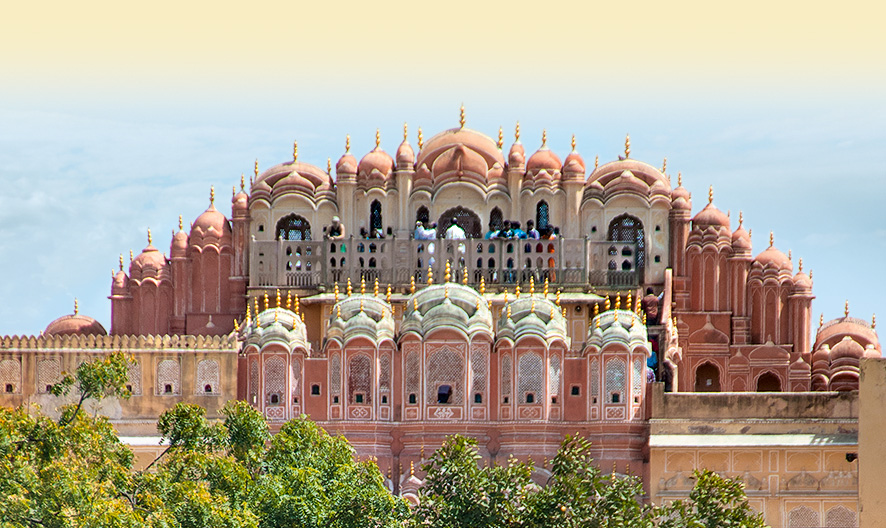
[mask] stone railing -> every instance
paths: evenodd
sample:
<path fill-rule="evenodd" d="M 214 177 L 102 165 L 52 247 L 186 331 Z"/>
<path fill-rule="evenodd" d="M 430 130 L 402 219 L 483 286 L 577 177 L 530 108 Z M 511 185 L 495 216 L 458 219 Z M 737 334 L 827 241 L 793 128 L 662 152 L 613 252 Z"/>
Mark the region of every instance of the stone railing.
<path fill-rule="evenodd" d="M 594 242 L 582 239 L 528 240 L 494 240 L 472 239 L 462 240 L 360 239 L 353 238 L 340 241 L 294 241 L 282 240 L 251 243 L 250 287 L 277 287 L 303 289 L 331 288 L 334 283 L 344 284 L 349 278 L 356 283 L 362 278 L 400 288 L 408 286 L 413 277 L 417 283 L 427 282 L 429 270 L 437 281 L 442 280 L 446 262 L 451 262 L 453 281 L 467 283 L 476 287 L 483 279 L 488 286 L 526 283 L 533 277 L 538 284 L 547 279 L 554 286 L 579 288 L 588 286 L 617 289 L 636 286 L 640 279 L 637 267 L 636 244 L 620 242 Z"/>
<path fill-rule="evenodd" d="M 167 349 L 234 350 L 238 349 L 239 345 L 235 336 L 231 335 L 222 336 L 164 335 L 160 336 L 142 335 L 85 335 L 17 336 L 0 336 L 0 350 L 35 349 L 92 349 L 115 350 L 152 349 Z"/>

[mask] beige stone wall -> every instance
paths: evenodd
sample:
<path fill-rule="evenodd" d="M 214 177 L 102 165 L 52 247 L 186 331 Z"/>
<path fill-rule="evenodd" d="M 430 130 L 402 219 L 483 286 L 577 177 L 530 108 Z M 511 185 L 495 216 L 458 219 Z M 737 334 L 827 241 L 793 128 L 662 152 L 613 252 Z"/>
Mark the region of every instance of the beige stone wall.
<path fill-rule="evenodd" d="M 862 359 L 859 396 L 860 418 L 858 455 L 859 473 L 859 504 L 861 528 L 874 528 L 883 526 L 886 515 L 886 494 L 883 487 L 883 477 L 886 473 L 886 433 L 886 411 L 886 359 Z"/>

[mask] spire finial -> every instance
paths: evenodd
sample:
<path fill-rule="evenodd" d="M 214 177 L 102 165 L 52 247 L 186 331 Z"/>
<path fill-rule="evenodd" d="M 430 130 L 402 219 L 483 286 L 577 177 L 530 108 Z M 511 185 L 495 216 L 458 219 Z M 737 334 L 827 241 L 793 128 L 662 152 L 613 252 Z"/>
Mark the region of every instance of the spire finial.
<path fill-rule="evenodd" d="M 542 148 L 546 147 L 547 136 L 546 135 L 546 129 L 543 129 L 542 140 Z"/>
<path fill-rule="evenodd" d="M 629 158 L 630 156 L 631 147 L 630 140 L 630 135 L 628 134 L 626 135 L 625 144 L 625 158 Z"/>
<path fill-rule="evenodd" d="M 365 276 L 363 277 L 361 277 L 361 287 L 360 291 L 361 295 L 365 295 L 366 291 L 366 285 Z"/>
<path fill-rule="evenodd" d="M 770 231 L 769 241 L 770 243 L 770 247 L 774 247 L 774 232 Z"/>
<path fill-rule="evenodd" d="M 232 186 L 232 200 L 236 195 L 236 186 Z"/>
<path fill-rule="evenodd" d="M 380 129 L 377 129 L 376 132 L 375 141 L 376 139 L 376 149 L 380 148 L 380 140 L 381 142 L 380 135 Z"/>
<path fill-rule="evenodd" d="M 874 329 L 876 328 L 876 316 L 875 312 L 872 316 L 871 328 Z"/>
<path fill-rule="evenodd" d="M 255 178 L 257 178 L 259 174 L 259 166 L 258 159 L 255 160 L 254 168 L 254 172 Z"/>
<path fill-rule="evenodd" d="M 503 146 L 503 127 L 500 126 L 499 131 L 497 145 L 499 150 L 502 150 Z"/>
<path fill-rule="evenodd" d="M 392 289 L 392 285 L 389 283 L 387 287 L 386 296 L 385 301 L 390 304 L 391 303 Z"/>
<path fill-rule="evenodd" d="M 845 302 L 844 311 L 844 316 L 847 317 L 849 316 L 849 303 L 848 298 Z"/>
<path fill-rule="evenodd" d="M 75 296 L 74 303 L 74 315 L 78 315 L 79 311 L 78 299 Z"/>
<path fill-rule="evenodd" d="M 549 291 L 549 279 L 550 278 L 546 277 L 545 278 L 543 289 L 543 295 L 546 299 L 547 298 Z"/>
<path fill-rule="evenodd" d="M 823 313 L 820 314 L 819 323 L 819 327 L 823 326 Z"/>
<path fill-rule="evenodd" d="M 799 260 L 798 265 L 798 271 L 801 272 L 802 272 L 803 268 L 803 261 L 802 256 Z"/>
<path fill-rule="evenodd" d="M 346 135 L 346 150 L 345 154 L 348 154 L 350 150 L 350 134 Z"/>
<path fill-rule="evenodd" d="M 404 122 L 403 129 L 403 141 L 406 142 L 408 141 L 408 126 L 407 122 Z"/>
<path fill-rule="evenodd" d="M 615 310 L 620 310 L 621 302 L 620 292 L 617 292 L 615 304 Z"/>
<path fill-rule="evenodd" d="M 339 302 L 339 298 L 340 292 L 338 283 L 336 282 L 334 286 L 334 302 L 337 303 Z"/>
<path fill-rule="evenodd" d="M 418 130 L 418 141 L 417 139 L 419 149 L 420 151 L 423 147 L 423 133 L 421 127 L 419 127 Z"/>
<path fill-rule="evenodd" d="M 245 191 L 245 175 L 242 173 L 241 172 L 240 185 L 241 191 Z"/>
<path fill-rule="evenodd" d="M 377 276 L 374 282 L 374 287 L 373 291 L 374 297 L 376 297 L 377 299 L 379 292 L 379 282 Z"/>
<path fill-rule="evenodd" d="M 295 140 L 293 144 L 293 161 L 296 162 L 297 162 L 298 151 L 298 147 L 297 140 Z"/>
<path fill-rule="evenodd" d="M 352 294 L 353 290 L 352 286 L 351 279 L 349 276 L 347 282 L 347 287 L 346 292 L 347 290 L 347 295 L 349 298 Z"/>
<path fill-rule="evenodd" d="M 811 269 L 810 268 L 809 275 L 810 280 L 812 280 L 813 276 L 813 270 Z"/>
<path fill-rule="evenodd" d="M 742 227 L 743 221 L 743 211 L 740 210 L 739 215 L 739 227 Z"/>
<path fill-rule="evenodd" d="M 713 200 L 713 185 L 709 186 L 709 192 L 708 194 L 709 204 L 712 204 Z"/>
<path fill-rule="evenodd" d="M 520 125 L 519 121 L 516 122 L 515 133 L 515 142 L 519 143 L 520 139 Z"/>
<path fill-rule="evenodd" d="M 596 171 L 599 165 L 599 155 L 596 155 L 595 157 L 594 170 Z"/>
<path fill-rule="evenodd" d="M 124 263 L 123 254 L 120 254 L 119 259 L 119 267 L 120 271 L 124 271 L 123 270 Z"/>
<path fill-rule="evenodd" d="M 281 306 L 281 294 L 279 289 L 280 288 L 276 289 L 276 308 L 280 308 Z"/>
<path fill-rule="evenodd" d="M 291 310 L 292 310 L 292 294 L 291 290 L 287 290 L 287 295 L 285 305 L 286 309 Z M 296 295 L 296 302 L 298 298 Z"/>
<path fill-rule="evenodd" d="M 575 134 L 572 134 L 571 143 L 572 152 L 575 152 L 576 150 L 576 141 Z"/>
<path fill-rule="evenodd" d="M 468 274 L 466 269 L 463 269 L 462 272 L 462 284 L 466 286 L 468 285 Z"/>
<path fill-rule="evenodd" d="M 133 260 L 134 259 L 133 255 L 133 251 L 131 248 L 129 251 L 129 259 L 131 264 Z"/>
<path fill-rule="evenodd" d="M 667 169 L 667 157 L 664 157 L 662 167 L 660 172 L 663 174 L 665 174 Z"/>
<path fill-rule="evenodd" d="M 151 230 L 149 227 L 147 231 L 148 245 L 151 245 L 152 243 L 152 235 Z"/>
<path fill-rule="evenodd" d="M 330 175 L 331 175 L 332 168 L 331 163 L 331 158 L 328 157 L 327 160 L 327 174 Z"/>
<path fill-rule="evenodd" d="M 264 305 L 264 309 L 265 311 L 269 310 L 269 296 L 267 292 L 268 291 L 265 291 L 263 297 Z"/>
<path fill-rule="evenodd" d="M 410 293 L 413 294 L 415 293 L 416 289 L 415 281 L 415 277 L 414 274 L 411 278 L 410 276 Z"/>
<path fill-rule="evenodd" d="M 462 104 L 460 108 L 460 116 L 459 120 L 460 128 L 464 129 L 466 121 L 465 114 L 465 108 L 463 104 Z"/>
<path fill-rule="evenodd" d="M 485 277 L 481 275 L 480 284 L 480 291 L 481 295 L 485 295 L 486 291 L 486 288 Z"/>
<path fill-rule="evenodd" d="M 682 173 L 680 172 L 678 172 L 678 186 L 682 186 Z"/>
<path fill-rule="evenodd" d="M 792 261 L 792 251 L 790 248 L 788 252 L 788 257 L 789 261 Z"/>
<path fill-rule="evenodd" d="M 446 261 L 444 280 L 446 282 L 450 282 L 451 276 L 451 264 L 449 260 Z"/>
<path fill-rule="evenodd" d="M 433 285 L 433 271 L 430 265 L 428 268 L 428 278 L 427 280 L 428 286 Z"/>
<path fill-rule="evenodd" d="M 214 187 L 215 186 L 211 186 L 210 193 L 210 204 L 213 205 L 214 205 L 215 196 Z"/>
<path fill-rule="evenodd" d="M 414 476 L 414 461 L 410 461 L 410 476 Z"/>
<path fill-rule="evenodd" d="M 530 276 L 530 295 L 534 295 L 535 293 L 535 285 L 534 276 Z"/>

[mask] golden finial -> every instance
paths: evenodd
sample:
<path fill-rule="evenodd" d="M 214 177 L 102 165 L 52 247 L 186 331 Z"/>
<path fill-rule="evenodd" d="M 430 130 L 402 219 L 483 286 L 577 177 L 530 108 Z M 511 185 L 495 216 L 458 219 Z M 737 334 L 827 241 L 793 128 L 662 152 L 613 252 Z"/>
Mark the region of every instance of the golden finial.
<path fill-rule="evenodd" d="M 642 322 L 644 326 L 647 325 L 647 314 L 644 312 L 643 311 L 642 318 Z"/>
<path fill-rule="evenodd" d="M 555 304 L 558 306 L 562 305 L 561 304 L 561 291 L 558 287 L 558 289 L 556 293 Z"/>
<path fill-rule="evenodd" d="M 608 295 L 605 299 L 604 306 L 605 311 L 609 311 L 611 305 L 610 300 Z"/>
<path fill-rule="evenodd" d="M 678 186 L 682 186 L 682 176 L 681 172 L 678 172 Z"/>
<path fill-rule="evenodd" d="M 595 303 L 594 306 L 593 312 L 593 316 L 596 318 L 599 314 L 599 303 Z"/>
<path fill-rule="evenodd" d="M 875 312 L 872 316 L 871 328 L 874 329 L 876 328 L 876 316 Z"/>
<path fill-rule="evenodd" d="M 774 245 L 774 234 L 771 230 L 770 233 L 769 239 L 770 245 L 769 247 L 773 247 Z"/>
<path fill-rule="evenodd" d="M 463 269 L 462 272 L 462 284 L 466 286 L 468 285 L 468 276 L 467 269 Z"/>
<path fill-rule="evenodd" d="M 292 297 L 291 292 L 289 289 L 287 292 L 286 304 L 285 305 L 286 309 L 291 310 L 292 308 Z"/>
<path fill-rule="evenodd" d="M 502 150 L 503 146 L 503 127 L 500 126 L 498 137 L 497 145 L 499 150 Z"/>
<path fill-rule="evenodd" d="M 618 292 L 616 297 L 615 306 L 615 310 L 619 310 L 621 305 L 621 301 L 620 292 Z"/>
<path fill-rule="evenodd" d="M 811 269 L 810 268 L 809 275 L 810 280 L 812 280 L 813 276 L 813 270 Z"/>
<path fill-rule="evenodd" d="M 506 319 L 509 320 L 511 319 L 512 311 L 511 306 L 509 303 L 506 308 Z"/>
<path fill-rule="evenodd" d="M 378 129 L 377 128 L 375 137 L 376 141 L 376 149 L 380 148 L 380 130 Z"/>
<path fill-rule="evenodd" d="M 556 306 L 552 305 L 551 304 L 550 313 L 550 319 L 554 319 L 555 318 Z"/>
<path fill-rule="evenodd" d="M 259 174 L 259 164 L 257 159 L 256 158 L 254 165 L 254 172 L 255 178 L 257 178 Z"/>
<path fill-rule="evenodd" d="M 429 265 L 428 270 L 428 277 L 427 282 L 429 286 L 432 285 L 433 285 L 433 272 L 431 267 Z"/>
<path fill-rule="evenodd" d="M 123 254 L 120 254 L 119 259 L 119 267 L 120 271 L 124 271 L 123 270 L 124 263 Z"/>
<path fill-rule="evenodd" d="M 572 134 L 571 145 L 573 153 L 576 149 L 576 139 L 575 134 Z"/>
<path fill-rule="evenodd" d="M 535 291 L 535 285 L 534 276 L 530 276 L 530 295 L 534 295 Z"/>
<path fill-rule="evenodd" d="M 423 460 L 425 459 L 425 447 L 424 443 L 421 444 L 420 453 L 420 459 Z"/>
<path fill-rule="evenodd" d="M 618 322 L 618 310 L 617 308 L 614 312 L 614 322 Z"/>
<path fill-rule="evenodd" d="M 418 130 L 418 138 L 417 142 L 420 151 L 423 147 L 423 135 L 421 127 L 419 127 Z"/>
<path fill-rule="evenodd" d="M 258 316 L 260 312 L 259 307 L 259 302 L 258 297 L 255 297 L 254 300 L 254 309 L 256 316 L 256 320 L 258 320 Z"/>
<path fill-rule="evenodd" d="M 79 307 L 77 298 L 75 298 L 74 301 L 74 315 L 78 315 L 79 311 Z"/>
<path fill-rule="evenodd" d="M 712 204 L 713 200 L 713 185 L 709 186 L 709 192 L 708 194 L 709 204 Z"/>
<path fill-rule="evenodd" d="M 463 104 L 462 103 L 460 110 L 460 119 L 459 117 L 460 128 L 464 129 L 466 121 L 465 114 L 465 109 Z"/>
<path fill-rule="evenodd" d="M 264 295 L 263 300 L 264 298 L 264 309 L 266 312 L 269 308 L 269 297 L 267 292 L 265 292 Z"/>
<path fill-rule="evenodd" d="M 596 171 L 599 165 L 599 155 L 596 155 L 595 158 L 594 166 L 594 170 Z"/>
<path fill-rule="evenodd" d="M 446 263 L 445 269 L 444 282 L 450 282 L 451 276 L 451 264 L 449 260 L 447 260 Z"/>
<path fill-rule="evenodd" d="M 275 310 L 274 313 L 274 323 L 278 323 L 279 310 Z"/>
<path fill-rule="evenodd" d="M 374 297 L 376 297 L 377 299 L 379 292 L 379 282 L 377 277 L 374 282 Z"/>
<path fill-rule="evenodd" d="M 742 227 L 743 221 L 743 211 L 740 210 L 739 213 L 739 227 Z"/>
<path fill-rule="evenodd" d="M 490 311 L 491 313 L 492 309 L 492 301 L 493 300 L 489 299 L 487 301 L 487 307 Z"/>
<path fill-rule="evenodd" d="M 241 172 L 240 185 L 241 191 L 245 191 L 245 175 L 242 173 Z"/>
<path fill-rule="evenodd" d="M 792 261 L 792 251 L 790 248 L 788 252 L 788 257 L 789 261 Z"/>
<path fill-rule="evenodd" d="M 447 282 L 444 287 L 444 297 L 445 299 L 449 299 L 449 283 Z"/>
<path fill-rule="evenodd" d="M 364 300 L 362 296 L 360 299 L 360 306 L 359 304 L 360 313 L 363 313 L 364 311 Z"/>
<path fill-rule="evenodd" d="M 639 315 L 641 311 L 641 298 L 638 292 L 638 296 L 635 302 L 635 305 L 636 313 Z"/>
<path fill-rule="evenodd" d="M 339 304 L 336 306 L 337 310 L 337 318 L 340 319 L 342 318 L 341 311 L 341 305 Z"/>
<path fill-rule="evenodd" d="M 518 299 L 520 298 L 521 290 L 519 283 L 515 288 L 515 298 Z"/>
<path fill-rule="evenodd" d="M 632 293 L 629 291 L 627 295 L 626 302 L 626 310 L 628 311 L 632 311 Z"/>
<path fill-rule="evenodd" d="M 328 157 L 327 160 L 327 174 L 330 175 L 331 175 L 332 168 L 331 163 L 331 158 Z"/>
<path fill-rule="evenodd" d="M 476 305 L 476 309 L 478 312 L 481 308 L 482 300 L 479 296 L 477 299 Z"/>
<path fill-rule="evenodd" d="M 515 142 L 518 142 L 519 144 L 520 136 L 520 125 L 519 121 L 516 122 L 515 135 Z"/>
<path fill-rule="evenodd" d="M 152 243 L 152 235 L 151 230 L 152 229 L 148 228 L 147 233 L 148 245 L 151 245 Z"/>
<path fill-rule="evenodd" d="M 406 122 L 404 122 L 403 129 L 403 141 L 406 142 L 408 141 L 408 126 Z"/>
<path fill-rule="evenodd" d="M 595 323 L 595 328 L 600 328 L 601 323 L 601 319 L 600 318 L 596 318 L 594 319 Z"/>
<path fill-rule="evenodd" d="M 301 313 L 300 314 L 300 318 L 303 323 L 305 322 L 306 317 L 304 312 L 303 312 Z"/>
<path fill-rule="evenodd" d="M 411 277 L 410 278 L 410 293 L 413 294 L 414 294 L 416 290 L 415 277 L 413 276 Z"/>
<path fill-rule="evenodd" d="M 626 135 L 625 144 L 625 158 L 629 158 L 630 156 L 631 148 L 630 139 L 630 135 L 628 134 Z"/>
<path fill-rule="evenodd" d="M 550 278 L 546 277 L 545 278 L 543 289 L 543 294 L 544 298 L 547 298 L 549 291 L 549 279 Z"/>
<path fill-rule="evenodd" d="M 298 150 L 297 140 L 295 140 L 293 144 L 293 161 L 296 162 L 297 162 Z"/>
<path fill-rule="evenodd" d="M 347 286 L 347 295 L 349 298 L 352 294 L 352 285 L 350 277 L 348 277 Z"/>
<path fill-rule="evenodd" d="M 366 285 L 365 276 L 364 276 L 362 277 L 361 278 L 361 286 L 360 291 L 361 295 L 365 295 L 366 291 Z"/>
<path fill-rule="evenodd" d="M 391 300 L 392 292 L 392 287 L 390 283 L 387 288 L 386 295 L 386 302 L 390 304 Z"/>
<path fill-rule="evenodd" d="M 414 476 L 414 461 L 410 461 L 410 476 Z"/>
<path fill-rule="evenodd" d="M 546 139 L 547 141 L 546 133 L 546 129 L 543 129 L 542 142 L 542 148 L 545 148 L 546 146 Z"/>
<path fill-rule="evenodd" d="M 748 231 L 749 238 L 752 238 L 752 231 L 754 230 L 750 229 Z"/>
<path fill-rule="evenodd" d="M 233 319 L 234 325 L 234 330 L 237 334 L 240 331 L 238 319 L 236 318 Z"/>
<path fill-rule="evenodd" d="M 823 326 L 823 313 L 820 314 L 819 323 L 819 327 Z"/>
<path fill-rule="evenodd" d="M 844 312 L 844 316 L 847 317 L 849 316 L 849 301 L 847 300 L 845 301 Z"/>
<path fill-rule="evenodd" d="M 486 291 L 486 288 L 485 277 L 481 275 L 480 284 L 480 291 L 481 295 L 485 295 Z"/>
<path fill-rule="evenodd" d="M 246 316 L 245 320 L 247 324 L 248 325 L 251 319 L 251 307 L 249 302 L 247 300 L 246 307 Z"/>
<path fill-rule="evenodd" d="M 337 303 L 339 302 L 339 286 L 337 282 L 334 285 L 334 302 Z"/>
<path fill-rule="evenodd" d="M 413 310 L 414 312 L 418 312 L 419 309 L 417 301 L 417 297 L 413 297 Z"/>
<path fill-rule="evenodd" d="M 178 224 L 180 232 L 181 231 L 183 231 L 183 216 L 181 215 L 179 215 L 179 220 Z"/>
<path fill-rule="evenodd" d="M 508 292 L 506 288 L 504 291 L 504 303 L 508 303 Z"/>
<path fill-rule="evenodd" d="M 278 289 L 276 289 L 276 308 L 280 308 L 281 306 L 281 297 L 280 290 Z"/>
<path fill-rule="evenodd" d="M 666 172 L 667 166 L 667 157 L 664 157 L 662 167 L 660 172 L 663 174 L 667 173 Z"/>
<path fill-rule="evenodd" d="M 350 134 L 346 135 L 346 150 L 345 154 L 348 154 L 350 150 Z"/>
<path fill-rule="evenodd" d="M 531 312 L 534 313 L 535 309 L 535 304 L 536 302 L 534 297 L 533 296 L 531 303 Z"/>

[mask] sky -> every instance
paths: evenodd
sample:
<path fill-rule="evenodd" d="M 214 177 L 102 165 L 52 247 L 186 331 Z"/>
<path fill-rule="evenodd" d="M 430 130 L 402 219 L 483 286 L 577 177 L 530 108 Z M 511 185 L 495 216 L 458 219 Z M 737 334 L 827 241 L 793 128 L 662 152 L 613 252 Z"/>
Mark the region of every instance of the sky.
<path fill-rule="evenodd" d="M 879 26 L 886 8 L 865 2 L 746 2 L 728 5 L 710 2 L 455 2 L 440 3 L 392 2 L 283 3 L 177 2 L 45 2 L 5 7 L 0 22 L 0 250 L 0 334 L 38 334 L 51 320 L 72 312 L 75 296 L 81 310 L 109 328 L 111 275 L 120 254 L 142 250 L 151 227 L 155 246 L 166 252 L 180 214 L 189 224 L 208 206 L 210 186 L 215 185 L 219 209 L 229 215 L 229 190 L 258 158 L 261 169 L 291 158 L 292 142 L 298 139 L 300 160 L 322 166 L 341 157 L 347 133 L 357 156 L 370 151 L 379 128 L 384 149 L 393 154 L 408 122 L 413 146 L 419 125 L 427 138 L 458 123 L 460 105 L 465 105 L 467 126 L 493 137 L 503 125 L 508 149 L 518 119 L 527 151 L 538 147 L 545 129 L 549 146 L 564 158 L 573 133 L 587 162 L 613 160 L 623 152 L 625 135 L 631 134 L 631 156 L 658 166 L 666 156 L 671 177 L 681 172 L 697 213 L 707 202 L 708 186 L 714 186 L 714 204 L 753 230 L 754 254 L 766 249 L 771 230 L 777 246 L 814 271 L 814 317 L 839 318 L 848 298 L 852 315 L 869 320 L 875 311 L 886 317 L 886 211 L 886 106 L 884 96 L 886 34 Z"/>

